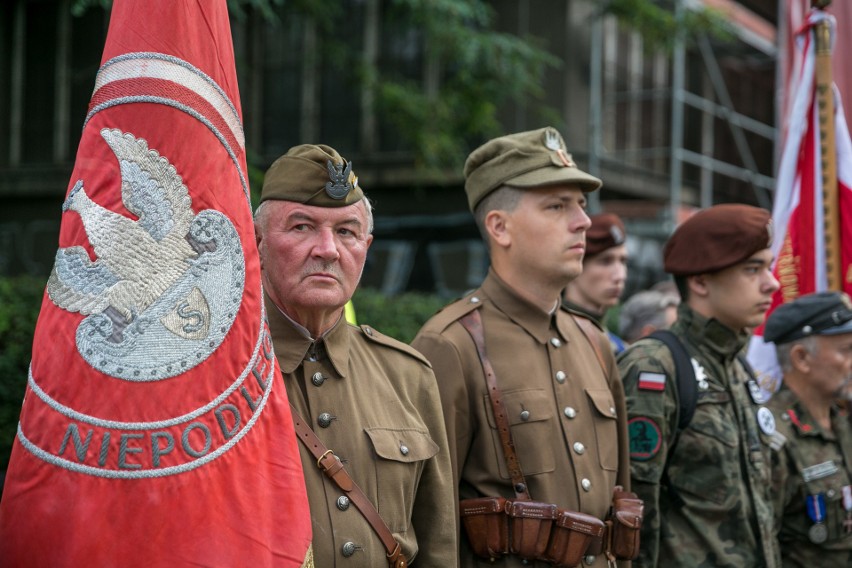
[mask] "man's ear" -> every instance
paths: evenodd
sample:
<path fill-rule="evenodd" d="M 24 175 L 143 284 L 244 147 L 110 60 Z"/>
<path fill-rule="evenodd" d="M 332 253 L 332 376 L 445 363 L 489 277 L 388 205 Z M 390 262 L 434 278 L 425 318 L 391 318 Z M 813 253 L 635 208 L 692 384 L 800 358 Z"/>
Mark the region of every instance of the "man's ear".
<path fill-rule="evenodd" d="M 511 236 L 508 231 L 510 222 L 511 221 L 507 212 L 500 210 L 492 210 L 487 213 L 484 220 L 484 225 L 489 237 L 491 243 L 501 247 L 506 248 L 511 244 Z"/>
<path fill-rule="evenodd" d="M 262 232 L 256 223 L 254 226 L 255 237 L 256 241 L 256 245 L 258 252 L 260 263 L 260 267 L 262 271 L 263 268 L 263 256 L 260 254 L 262 237 Z"/>
<path fill-rule="evenodd" d="M 805 374 L 809 373 L 811 370 L 811 357 L 812 355 L 805 345 L 798 343 L 791 347 L 789 355 L 791 366 L 799 372 Z"/>
<path fill-rule="evenodd" d="M 700 274 L 698 275 L 688 276 L 686 279 L 687 286 L 691 295 L 698 297 L 704 298 L 709 294 L 708 279 L 708 275 L 704 274 Z"/>

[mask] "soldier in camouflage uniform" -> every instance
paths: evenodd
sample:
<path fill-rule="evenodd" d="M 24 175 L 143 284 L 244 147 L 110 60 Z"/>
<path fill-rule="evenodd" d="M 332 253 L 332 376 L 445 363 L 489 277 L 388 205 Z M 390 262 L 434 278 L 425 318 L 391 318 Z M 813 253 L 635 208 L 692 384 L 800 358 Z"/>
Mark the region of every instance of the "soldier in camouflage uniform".
<path fill-rule="evenodd" d="M 761 323 L 779 284 L 770 271 L 770 216 L 765 210 L 745 205 L 719 205 L 696 213 L 676 230 L 664 248 L 665 269 L 675 277 L 682 299 L 672 331 L 687 352 L 695 383 L 694 416 L 682 430 L 678 420 L 685 401 L 680 399 L 673 354 L 660 340 L 646 338 L 635 343 L 618 358 L 627 398 L 632 488 L 646 502 L 640 554 L 634 566 L 687 567 L 709 566 L 739 568 L 780 566 L 780 556 L 772 528 L 773 512 L 769 490 L 769 435 L 760 430 L 758 419 L 769 411 L 754 400 L 760 394 L 745 360 L 738 356 L 749 339 L 749 329 Z"/>
<path fill-rule="evenodd" d="M 784 374 L 783 386 L 767 405 L 773 412 L 783 444 L 773 455 L 772 468 L 778 534 L 784 566 L 796 567 L 847 568 L 852 565 L 852 427 L 849 415 L 837 401 L 848 401 L 852 395 L 852 304 L 848 296 L 840 292 L 825 292 L 801 297 L 776 309 L 767 320 L 763 339 L 774 342 Z"/>

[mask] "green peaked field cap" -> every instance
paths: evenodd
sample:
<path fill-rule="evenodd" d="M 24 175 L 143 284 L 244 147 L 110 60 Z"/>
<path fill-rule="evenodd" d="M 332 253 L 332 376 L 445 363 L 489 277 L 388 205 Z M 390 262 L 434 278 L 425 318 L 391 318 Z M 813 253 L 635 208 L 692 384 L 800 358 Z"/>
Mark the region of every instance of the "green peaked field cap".
<path fill-rule="evenodd" d="M 282 200 L 323 207 L 341 207 L 353 204 L 365 197 L 350 162 L 345 160 L 335 149 L 326 145 L 311 145 L 305 144 L 292 147 L 272 164 L 266 173 L 261 195 L 261 202 L 268 200 Z"/>
<path fill-rule="evenodd" d="M 472 152 L 467 159 L 464 167 L 465 187 L 471 212 L 483 198 L 503 185 L 524 189 L 561 184 L 575 184 L 586 193 L 601 188 L 601 180 L 579 169 L 566 149 L 562 135 L 553 126 L 540 129 L 512 134 L 490 140 Z"/>

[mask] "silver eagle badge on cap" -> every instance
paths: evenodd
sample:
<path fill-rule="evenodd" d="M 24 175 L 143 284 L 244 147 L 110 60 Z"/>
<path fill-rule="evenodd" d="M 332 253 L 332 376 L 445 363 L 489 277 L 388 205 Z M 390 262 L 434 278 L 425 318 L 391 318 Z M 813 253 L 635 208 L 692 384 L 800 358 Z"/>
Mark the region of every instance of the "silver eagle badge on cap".
<path fill-rule="evenodd" d="M 326 193 L 333 199 L 340 200 L 345 198 L 348 193 L 357 187 L 357 178 L 355 178 L 354 183 L 349 181 L 352 171 L 352 166 L 351 162 L 346 162 L 342 164 L 335 164 L 332 160 L 328 160 L 326 164 L 331 182 L 326 183 L 325 188 Z"/>
<path fill-rule="evenodd" d="M 556 151 L 561 150 L 562 148 L 559 138 L 559 136 L 557 132 L 553 130 L 545 130 L 545 146 L 551 150 Z"/>

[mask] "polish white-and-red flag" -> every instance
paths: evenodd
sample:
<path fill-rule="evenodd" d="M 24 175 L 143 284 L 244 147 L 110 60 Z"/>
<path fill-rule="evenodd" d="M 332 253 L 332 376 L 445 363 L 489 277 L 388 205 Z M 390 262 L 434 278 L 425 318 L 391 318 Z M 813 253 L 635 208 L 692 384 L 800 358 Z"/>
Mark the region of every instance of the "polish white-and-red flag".
<path fill-rule="evenodd" d="M 271 567 L 311 565 L 309 512 L 301 466 L 286 395 L 266 325 L 246 172 L 245 143 L 226 0 L 122 0 L 114 2 L 105 48 L 62 212 L 58 249 L 36 327 L 29 378 L 0 508 L 0 563 L 5 567 L 106 566 L 138 567 L 233 566 Z"/>
<path fill-rule="evenodd" d="M 772 309 L 801 295 L 826 290 L 828 285 L 824 231 L 824 217 L 822 171 L 823 156 L 820 141 L 818 101 L 816 95 L 816 54 L 813 28 L 818 22 L 829 20 L 834 35 L 834 17 L 824 12 L 812 9 L 806 16 L 793 38 L 797 60 L 787 65 L 790 74 L 786 107 L 788 111 L 783 149 L 779 165 L 773 211 L 774 234 L 772 248 L 775 258 L 774 273 L 781 285 L 773 300 Z M 834 87 L 836 160 L 839 201 L 841 273 L 844 291 L 852 294 L 852 184 L 852 146 L 839 91 Z M 748 357 L 757 372 L 763 389 L 771 392 L 777 389 L 781 376 L 773 345 L 763 342 L 763 325 L 756 330 L 749 346 Z"/>

